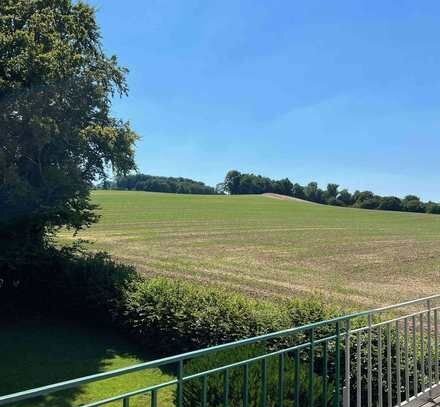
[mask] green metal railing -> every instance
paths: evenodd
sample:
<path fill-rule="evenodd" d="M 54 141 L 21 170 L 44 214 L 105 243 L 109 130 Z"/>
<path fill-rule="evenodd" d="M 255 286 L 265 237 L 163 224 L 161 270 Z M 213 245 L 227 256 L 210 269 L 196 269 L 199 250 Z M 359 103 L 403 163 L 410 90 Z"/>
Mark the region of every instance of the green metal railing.
<path fill-rule="evenodd" d="M 159 395 L 166 389 L 173 388 L 175 405 L 179 407 L 196 406 L 287 406 L 292 407 L 315 406 L 336 407 L 411 406 L 422 405 L 425 400 L 436 396 L 440 390 L 439 335 L 438 311 L 440 307 L 440 295 L 430 297 L 331 319 L 239 341 L 190 352 L 108 372 L 98 374 L 0 397 L 0 405 L 8 405 L 22 401 L 40 398 L 69 389 L 77 389 L 86 384 L 101 381 L 136 372 L 157 368 L 167 368 L 175 373 L 175 379 L 169 381 L 91 402 L 85 406 L 119 405 L 127 407 L 136 396 L 148 395 L 148 405 L 155 407 L 160 406 Z"/>

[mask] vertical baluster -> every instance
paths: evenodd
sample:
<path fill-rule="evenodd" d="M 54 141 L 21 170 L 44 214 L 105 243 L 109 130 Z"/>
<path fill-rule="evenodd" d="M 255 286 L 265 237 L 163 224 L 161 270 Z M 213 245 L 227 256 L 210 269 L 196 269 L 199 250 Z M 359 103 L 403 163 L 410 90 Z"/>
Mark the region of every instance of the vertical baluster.
<path fill-rule="evenodd" d="M 362 346 L 361 339 L 361 333 L 357 331 L 357 407 L 361 407 L 362 405 L 362 361 L 361 350 Z"/>
<path fill-rule="evenodd" d="M 323 345 L 323 373 L 324 387 L 323 385 L 324 390 L 323 401 L 323 405 L 324 407 L 328 407 L 328 343 L 326 340 Z"/>
<path fill-rule="evenodd" d="M 300 372 L 299 373 L 300 367 L 300 351 L 299 349 L 295 351 L 295 364 L 294 368 L 295 380 L 294 388 L 295 386 L 295 407 L 300 407 L 300 376 L 299 378 Z"/>
<path fill-rule="evenodd" d="M 177 378 L 178 382 L 177 387 L 177 407 L 182 407 L 183 405 L 183 360 L 180 360 L 178 364 L 178 369 Z"/>
<path fill-rule="evenodd" d="M 208 383 L 208 378 L 206 374 L 203 377 L 203 386 L 202 403 L 202 407 L 207 407 L 207 401 Z"/>
<path fill-rule="evenodd" d="M 346 323 L 346 327 L 345 350 L 345 403 L 344 407 L 350 407 L 350 395 L 351 391 L 350 389 L 351 385 L 350 380 L 351 369 L 350 358 L 350 339 L 351 323 L 350 319 L 347 319 Z"/>
<path fill-rule="evenodd" d="M 413 371 L 414 391 L 414 397 L 417 397 L 418 393 L 418 371 L 417 373 L 418 367 L 417 347 L 416 330 L 417 332 L 416 319 L 415 315 L 413 315 L 412 320 L 412 336 L 413 342 L 412 346 L 413 350 L 413 367 L 414 373 Z"/>
<path fill-rule="evenodd" d="M 152 390 L 151 395 L 151 407 L 157 407 L 158 405 L 158 403 L 157 390 Z"/>
<path fill-rule="evenodd" d="M 400 363 L 401 359 L 400 336 L 399 321 L 396 321 L 396 379 L 397 403 L 399 407 L 401 404 L 401 367 Z"/>
<path fill-rule="evenodd" d="M 267 360 L 265 357 L 261 362 L 262 385 L 261 390 L 261 405 L 262 407 L 266 407 L 267 399 Z"/>
<path fill-rule="evenodd" d="M 383 326 L 379 325 L 378 330 L 378 403 L 379 407 L 383 407 L 383 373 L 382 358 L 383 354 L 382 347 L 382 327 Z"/>
<path fill-rule="evenodd" d="M 278 405 L 279 407 L 283 407 L 284 403 L 284 384 L 285 356 L 282 352 L 279 356 L 279 374 L 278 395 Z"/>
<path fill-rule="evenodd" d="M 340 321 L 336 321 L 336 330 L 335 334 L 336 334 L 335 344 L 336 348 L 335 350 L 336 354 L 335 361 L 336 364 L 335 369 L 336 378 L 335 379 L 335 388 L 334 407 L 340 407 L 340 383 L 341 385 L 340 369 Z"/>
<path fill-rule="evenodd" d="M 404 341 L 405 363 L 405 400 L 409 402 L 410 395 L 409 390 L 410 392 L 409 377 L 409 360 L 408 339 L 408 318 L 405 318 L 404 323 Z"/>
<path fill-rule="evenodd" d="M 425 385 L 426 380 L 425 379 L 425 359 L 424 338 L 424 324 L 423 311 L 420 315 L 420 332 L 421 352 L 421 357 L 420 376 L 421 388 L 421 392 L 423 392 L 426 390 Z"/>
<path fill-rule="evenodd" d="M 311 328 L 310 333 L 310 340 L 309 361 L 309 378 L 308 382 L 309 388 L 309 407 L 313 407 L 314 392 L 313 390 L 314 368 L 314 328 Z"/>
<path fill-rule="evenodd" d="M 224 372 L 224 390 L 223 395 L 224 407 L 229 407 L 229 371 L 227 368 Z"/>
<path fill-rule="evenodd" d="M 373 314 L 369 313 L 368 318 L 368 353 L 367 370 L 368 370 L 367 374 L 368 388 L 367 387 L 368 395 L 368 407 L 372 407 L 372 315 Z"/>
<path fill-rule="evenodd" d="M 432 382 L 433 377 L 432 356 L 432 344 L 431 339 L 432 333 L 431 328 L 432 330 L 431 321 L 431 300 L 427 300 L 427 306 L 428 310 L 427 315 L 427 331 L 428 339 L 427 343 L 428 351 L 428 370 L 429 392 L 429 397 L 432 398 Z"/>
<path fill-rule="evenodd" d="M 129 407 L 129 399 L 130 398 L 127 397 L 123 398 L 123 407 Z"/>
<path fill-rule="evenodd" d="M 249 399 L 249 365 L 247 362 L 244 366 L 244 370 L 243 375 L 244 375 L 243 380 L 243 407 L 248 407 Z"/>
<path fill-rule="evenodd" d="M 434 350 L 435 370 L 435 378 L 436 384 L 440 384 L 439 369 L 439 362 L 438 345 L 439 347 L 438 338 L 438 332 L 439 328 L 438 323 L 438 311 L 436 308 L 434 311 Z"/>
<path fill-rule="evenodd" d="M 388 402 L 388 407 L 392 407 L 393 394 L 392 389 L 392 368 L 391 347 L 391 340 L 392 342 L 391 333 L 391 325 L 389 322 L 387 325 L 387 382 L 388 392 L 387 396 Z"/>

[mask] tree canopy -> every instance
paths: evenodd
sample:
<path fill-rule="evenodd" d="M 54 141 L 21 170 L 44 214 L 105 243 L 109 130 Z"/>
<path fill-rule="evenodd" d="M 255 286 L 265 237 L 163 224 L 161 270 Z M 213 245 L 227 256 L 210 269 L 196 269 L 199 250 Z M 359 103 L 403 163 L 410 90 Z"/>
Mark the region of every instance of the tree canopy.
<path fill-rule="evenodd" d="M 339 184 L 329 183 L 324 191 L 320 188 L 317 182 L 311 182 L 304 187 L 298 183 L 293 184 L 288 178 L 279 181 L 258 175 L 242 173 L 236 170 L 231 170 L 226 175 L 223 186 L 225 191 L 230 194 L 248 194 L 277 193 L 305 200 L 327 205 L 353 207 L 368 209 L 375 209 L 395 211 L 422 212 L 437 214 L 440 213 L 440 205 L 433 202 L 423 203 L 420 198 L 414 195 L 409 195 L 402 199 L 392 196 L 388 196 L 384 197 L 377 195 L 370 191 L 356 191 L 352 194 L 347 189 L 339 190 Z"/>
<path fill-rule="evenodd" d="M 107 188 L 111 188 L 129 190 L 147 191 L 156 192 L 187 194 L 215 194 L 216 190 L 212 187 L 206 185 L 202 182 L 180 177 L 168 177 L 139 174 L 131 174 L 131 175 L 116 177 L 115 182 L 107 186 Z"/>
<path fill-rule="evenodd" d="M 20 247 L 43 244 L 51 232 L 61 227 L 81 228 L 95 221 L 94 205 L 90 202 L 89 193 L 93 181 L 104 176 L 110 166 L 116 174 L 122 174 L 134 168 L 134 146 L 137 136 L 131 129 L 129 124 L 112 116 L 110 112 L 112 98 L 127 94 L 126 69 L 119 66 L 116 56 L 107 56 L 102 50 L 100 30 L 96 22 L 94 9 L 86 4 L 69 0 L 2 0 L 0 4 L 0 234 L 0 245 L 15 241 Z"/>

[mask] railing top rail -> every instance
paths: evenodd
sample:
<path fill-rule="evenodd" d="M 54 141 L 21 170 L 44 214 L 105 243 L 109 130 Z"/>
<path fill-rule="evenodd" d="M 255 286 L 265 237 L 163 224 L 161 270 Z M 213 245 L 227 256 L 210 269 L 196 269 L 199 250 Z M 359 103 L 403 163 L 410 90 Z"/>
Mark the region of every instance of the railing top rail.
<path fill-rule="evenodd" d="M 399 308 L 415 305 L 434 300 L 440 300 L 440 294 L 417 299 L 397 304 L 349 314 L 331 319 L 308 324 L 258 336 L 244 339 L 234 342 L 214 346 L 159 359 L 107 372 L 100 373 L 62 382 L 3 396 L 0 396 L 0 405 L 4 405 L 8 403 L 15 402 L 33 397 L 41 396 L 76 387 L 89 383 L 143 370 L 168 365 L 189 359 L 219 351 L 231 349 L 239 346 L 252 344 L 268 340 L 287 336 L 331 324 L 337 324 L 351 319 L 369 316 Z"/>

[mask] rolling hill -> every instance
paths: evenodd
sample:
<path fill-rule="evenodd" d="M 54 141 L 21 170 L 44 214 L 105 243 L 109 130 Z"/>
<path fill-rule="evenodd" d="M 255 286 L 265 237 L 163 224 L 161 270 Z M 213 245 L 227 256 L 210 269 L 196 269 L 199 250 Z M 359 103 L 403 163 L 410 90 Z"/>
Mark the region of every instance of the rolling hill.
<path fill-rule="evenodd" d="M 80 233 L 80 237 L 92 241 L 92 248 L 107 250 L 122 261 L 134 264 L 140 271 L 150 275 L 164 275 L 173 278 L 190 280 L 203 284 L 216 284 L 260 297 L 296 296 L 317 293 L 326 295 L 329 301 L 345 306 L 366 307 L 431 294 L 440 289 L 440 216 L 432 215 L 376 211 L 315 205 L 301 201 L 277 199 L 261 195 L 223 196 L 183 195 L 122 191 L 94 191 L 93 200 L 101 206 L 101 221 L 90 229 Z M 70 239 L 71 235 L 63 231 L 61 239 Z"/>

